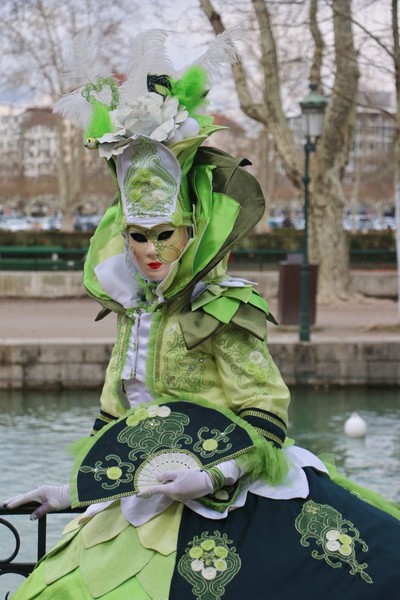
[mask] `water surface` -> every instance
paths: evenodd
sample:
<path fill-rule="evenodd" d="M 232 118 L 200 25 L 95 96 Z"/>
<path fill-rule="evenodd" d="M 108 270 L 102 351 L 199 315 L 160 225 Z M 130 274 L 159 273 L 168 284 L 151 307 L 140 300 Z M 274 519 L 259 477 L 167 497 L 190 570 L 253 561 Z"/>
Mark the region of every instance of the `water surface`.
<path fill-rule="evenodd" d="M 345 389 L 331 390 L 293 389 L 290 411 L 289 436 L 296 439 L 296 444 L 306 447 L 317 455 L 330 452 L 334 454 L 337 467 L 346 475 L 358 483 L 379 492 L 391 500 L 400 502 L 400 398 L 397 390 L 385 389 Z M 89 434 L 98 412 L 99 393 L 94 391 L 42 392 L 2 391 L 0 397 L 0 493 L 3 500 L 11 496 L 44 484 L 60 484 L 68 481 L 72 459 L 66 450 L 74 441 Z M 13 521 L 22 535 L 22 547 L 17 560 L 35 560 L 35 545 L 32 541 L 35 525 L 26 517 L 15 517 Z M 350 439 L 343 433 L 343 424 L 352 412 L 358 412 L 366 421 L 369 428 L 364 439 Z M 50 515 L 48 519 L 48 548 L 56 542 L 65 524 L 72 518 L 68 515 Z M 9 555 L 13 547 L 12 538 L 1 530 L 0 535 L 0 561 Z M 0 599 L 9 588 L 15 589 L 15 576 L 2 576 L 0 580 Z"/>

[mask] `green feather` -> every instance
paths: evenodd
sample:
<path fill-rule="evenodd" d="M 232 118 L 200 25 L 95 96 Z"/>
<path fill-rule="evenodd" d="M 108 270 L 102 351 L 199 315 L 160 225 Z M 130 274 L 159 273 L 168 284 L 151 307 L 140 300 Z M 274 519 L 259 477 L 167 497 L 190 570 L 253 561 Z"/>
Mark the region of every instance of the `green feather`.
<path fill-rule="evenodd" d="M 181 79 L 171 82 L 172 86 L 172 95 L 179 99 L 180 104 L 186 107 L 190 116 L 201 105 L 205 103 L 205 98 L 208 92 L 207 81 L 207 73 L 201 66 L 195 66 L 188 68 Z"/>
<path fill-rule="evenodd" d="M 109 113 L 109 107 L 108 107 L 96 100 L 92 100 L 92 114 L 90 122 L 84 136 L 86 138 L 93 138 L 97 139 L 101 137 L 106 133 L 111 132 L 113 128 L 112 125 Z"/>

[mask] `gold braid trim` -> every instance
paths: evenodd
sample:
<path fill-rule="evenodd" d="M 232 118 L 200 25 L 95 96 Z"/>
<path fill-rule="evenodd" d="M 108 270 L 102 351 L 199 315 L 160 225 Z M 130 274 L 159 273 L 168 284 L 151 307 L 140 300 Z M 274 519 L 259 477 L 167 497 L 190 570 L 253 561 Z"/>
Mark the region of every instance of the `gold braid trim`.
<path fill-rule="evenodd" d="M 266 430 L 256 427 L 253 426 L 256 431 L 261 435 L 268 440 L 272 440 L 273 441 L 281 448 L 283 444 L 282 445 L 282 440 L 278 437 Z"/>
<path fill-rule="evenodd" d="M 245 409 L 242 411 L 240 411 L 239 416 L 243 418 L 246 416 L 252 416 L 264 419 L 270 422 L 278 427 L 283 430 L 286 435 L 287 429 L 285 424 L 277 419 L 271 416 L 260 411 L 260 412 L 254 409 Z"/>

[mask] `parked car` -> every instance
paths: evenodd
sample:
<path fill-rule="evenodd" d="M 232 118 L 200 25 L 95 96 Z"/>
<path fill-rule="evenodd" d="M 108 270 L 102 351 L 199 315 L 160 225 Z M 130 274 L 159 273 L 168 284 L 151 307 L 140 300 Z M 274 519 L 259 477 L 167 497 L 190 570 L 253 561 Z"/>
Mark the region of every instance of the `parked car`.
<path fill-rule="evenodd" d="M 30 222 L 28 217 L 22 216 L 9 216 L 8 215 L 0 217 L 0 230 L 7 231 L 19 231 L 26 230 L 30 229 Z"/>
<path fill-rule="evenodd" d="M 60 217 L 50 216 L 46 216 L 36 217 L 29 217 L 30 225 L 30 229 L 37 231 L 60 231 L 62 227 L 62 220 Z"/>
<path fill-rule="evenodd" d="M 103 215 L 96 214 L 91 215 L 76 215 L 74 222 L 74 231 L 94 231 L 99 223 Z"/>

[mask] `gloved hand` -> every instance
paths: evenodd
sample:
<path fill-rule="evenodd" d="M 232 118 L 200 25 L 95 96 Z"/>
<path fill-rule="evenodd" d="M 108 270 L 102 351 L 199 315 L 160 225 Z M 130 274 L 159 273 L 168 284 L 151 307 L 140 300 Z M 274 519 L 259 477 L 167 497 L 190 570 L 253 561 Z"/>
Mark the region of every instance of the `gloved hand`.
<path fill-rule="evenodd" d="M 205 471 L 195 470 L 183 469 L 181 470 L 169 471 L 162 473 L 158 476 L 159 481 L 164 483 L 157 484 L 148 489 L 137 495 L 145 498 L 161 493 L 175 500 L 183 502 L 201 497 L 214 492 L 212 479 Z"/>
<path fill-rule="evenodd" d="M 36 502 L 40 503 L 40 506 L 34 510 L 30 517 L 31 520 L 35 520 L 50 512 L 63 510 L 71 507 L 71 502 L 69 492 L 69 484 L 57 486 L 41 486 L 35 489 L 20 495 L 10 498 L 3 503 L 3 506 L 10 509 L 13 509 L 31 502 Z"/>
<path fill-rule="evenodd" d="M 230 459 L 232 460 L 225 461 L 215 466 L 221 471 L 224 477 L 224 485 L 233 485 L 243 474 L 242 469 L 238 465 L 234 459 Z"/>

